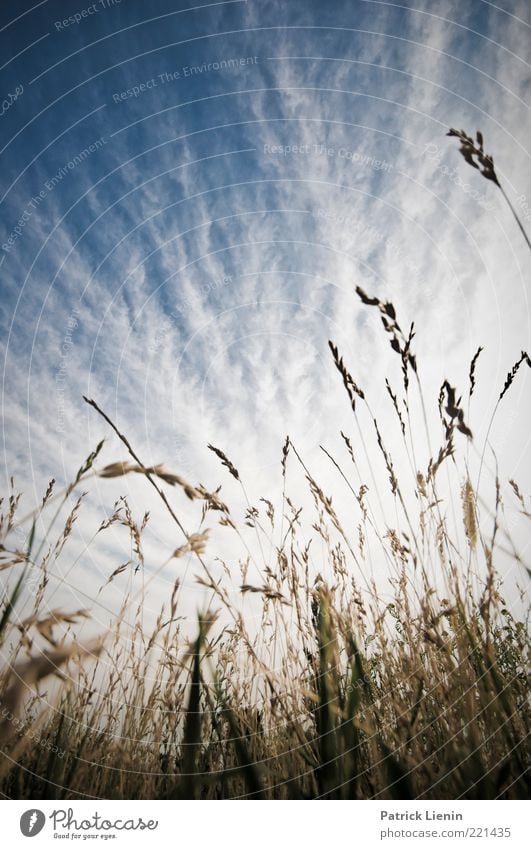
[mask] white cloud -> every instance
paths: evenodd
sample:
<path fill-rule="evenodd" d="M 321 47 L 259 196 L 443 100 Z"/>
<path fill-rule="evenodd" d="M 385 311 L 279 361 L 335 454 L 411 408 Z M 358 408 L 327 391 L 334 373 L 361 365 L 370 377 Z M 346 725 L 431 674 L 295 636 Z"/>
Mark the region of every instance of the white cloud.
<path fill-rule="evenodd" d="M 487 348 L 480 359 L 475 413 L 480 444 L 507 371 L 529 340 L 529 313 L 524 274 L 528 261 L 527 250 L 498 191 L 463 163 L 453 142 L 443 135 L 448 126 L 480 127 L 512 194 L 529 191 L 522 178 L 527 162 L 528 115 L 520 100 L 529 94 L 529 77 L 519 60 L 482 39 L 434 17 L 367 4 L 360 21 L 350 23 L 377 34 L 361 36 L 349 31 L 292 29 L 247 35 L 261 60 L 239 76 L 205 78 L 205 91 L 276 88 L 164 113 L 116 136 L 105 152 L 108 171 L 133 157 L 142 143 L 150 146 L 189 133 L 188 137 L 135 160 L 88 195 L 79 218 L 68 217 L 50 240 L 26 285 L 14 326 L 17 337 L 6 356 L 5 437 L 7 467 L 37 499 L 48 477 L 59 469 L 65 481 L 107 428 L 81 402 L 84 391 L 97 399 L 127 435 L 145 463 L 164 462 L 173 470 L 233 496 L 243 514 L 246 500 L 205 446 L 209 441 L 223 449 L 241 471 L 252 504 L 262 495 L 278 500 L 281 446 L 288 432 L 313 472 L 332 491 L 341 484 L 318 445 L 322 444 L 346 457 L 338 432 L 345 428 L 356 440 L 362 474 L 369 475 L 339 376 L 334 371 L 326 340 L 335 339 L 378 418 L 391 428 L 390 447 L 403 474 L 409 474 L 383 381 L 386 376 L 401 395 L 400 361 L 390 348 L 375 311 L 361 305 L 353 291 L 357 284 L 394 302 L 404 325 L 416 320 L 415 343 L 433 424 L 439 387 L 446 376 L 466 394 L 469 360 L 480 343 Z M 491 436 L 502 466 L 528 485 L 523 449 L 528 443 L 523 390 L 529 378 L 522 372 Z M 83 541 L 118 491 L 130 491 L 137 509 L 148 500 L 146 487 L 128 478 L 113 486 L 100 480 L 80 528 Z M 249 26 L 288 19 L 318 25 L 322 13 L 287 12 L 276 4 L 247 4 L 241 20 Z M 61 398 L 64 432 L 58 433 L 57 371 L 66 324 L 74 306 L 80 312 L 67 365 L 67 387 Z M 154 510 L 150 570 L 177 541 L 162 511 Z M 524 56 L 523 32 L 517 21 L 503 18 L 501 43 Z M 494 208 L 486 210 L 440 169 L 453 170 Z M 438 15 L 473 25 L 458 3 L 436 7 Z M 35 336 L 30 375 L 28 341 L 52 279 L 54 283 Z M 198 510 L 174 492 L 190 529 L 197 521 Z M 196 130 L 225 122 L 251 122 L 238 129 L 196 134 Z M 309 153 L 268 154 L 273 145 L 309 145 Z M 50 229 L 48 220 L 26 235 L 24 245 L 36 245 Z M 109 462 L 125 455 L 114 437 L 104 455 Z M 293 498 L 308 503 L 302 474 L 293 485 Z M 50 197 L 50 221 L 59 220 L 60 195 Z M 500 14 L 492 10 L 486 20 L 491 34 L 499 27 Z M 423 439 L 417 447 L 419 466 L 430 459 Z M 337 511 L 351 516 L 346 490 Z M 75 573 L 82 587 L 92 587 L 82 568 Z M 426 145 L 440 147 L 439 169 Z M 20 274 L 19 253 L 5 267 Z M 235 562 L 239 554 L 236 542 L 225 549 Z M 375 453 L 374 463 L 386 480 L 382 457 Z M 179 87 L 174 97 L 187 100 L 187 89 Z M 267 56 L 313 57 L 268 61 Z M 254 150 L 188 162 L 246 148 Z M 101 216 L 74 248 L 84 228 Z"/>

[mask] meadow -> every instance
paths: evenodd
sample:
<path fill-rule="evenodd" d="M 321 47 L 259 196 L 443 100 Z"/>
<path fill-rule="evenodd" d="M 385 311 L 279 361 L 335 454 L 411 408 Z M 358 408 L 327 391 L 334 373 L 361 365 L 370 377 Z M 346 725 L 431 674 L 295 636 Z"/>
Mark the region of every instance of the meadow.
<path fill-rule="evenodd" d="M 349 511 L 321 487 L 288 436 L 278 460 L 283 489 L 281 512 L 265 496 L 239 516 L 225 503 L 222 490 L 210 491 L 162 465 L 146 466 L 127 437 L 92 398 L 86 401 L 122 444 L 124 458 L 102 465 L 100 443 L 61 492 L 51 483 L 37 509 L 21 521 L 19 498 L 14 488 L 4 501 L 0 529 L 0 567 L 3 579 L 0 638 L 5 665 L 2 673 L 0 790 L 6 798 L 230 799 L 517 799 L 529 796 L 529 779 L 526 588 L 530 573 L 513 537 L 509 513 L 521 523 L 531 519 L 528 501 L 515 480 L 506 480 L 491 457 L 488 442 L 474 443 L 474 399 L 482 349 L 466 365 L 467 385 L 458 389 L 445 380 L 435 400 L 423 392 L 422 367 L 415 355 L 415 335 L 423 329 L 403 325 L 394 305 L 356 287 L 361 304 L 380 325 L 401 368 L 401 386 L 386 385 L 390 414 L 383 424 L 372 417 L 369 387 L 360 387 L 336 345 L 330 341 L 330 366 L 344 386 L 352 411 L 352 434 L 342 433 L 346 462 L 325 452 L 350 496 Z M 60 555 L 64 557 L 88 488 L 96 476 L 104 480 L 138 475 L 145 480 L 146 496 L 160 502 L 183 541 L 167 561 L 195 563 L 195 581 L 208 591 L 209 601 L 188 634 L 180 614 L 181 586 L 178 576 L 152 628 L 146 629 L 142 615 L 143 591 L 128 591 L 108 633 L 83 644 L 74 634 L 91 611 L 53 609 L 48 602 L 50 579 Z M 140 572 L 144 567 L 142 537 L 148 517 L 138 521 L 124 496 L 102 521 L 101 532 L 116 524 L 127 528 Z M 484 154 L 481 134 L 476 141 L 453 130 L 466 161 L 499 186 L 492 159 Z M 243 542 L 238 563 L 225 563 L 223 552 L 212 551 L 206 522 L 219 524 Z M 490 421 L 503 414 L 506 397 L 531 362 L 525 351 L 509 368 Z M 299 505 L 290 498 L 290 474 L 303 473 L 313 508 L 310 536 Z M 198 507 L 198 531 L 189 533 L 179 515 L 177 493 Z M 509 566 L 521 587 L 521 606 L 507 604 L 502 576 Z M 236 459 L 209 445 L 224 474 L 241 483 Z M 257 567 L 251 569 L 241 525 L 256 532 Z M 398 433 L 409 468 L 398 472 L 389 446 Z M 382 592 L 373 577 L 375 564 L 387 572 L 391 595 Z M 394 506 L 395 525 L 384 523 L 382 501 Z M 418 463 L 419 443 L 431 446 L 428 464 Z M 128 566 L 109 566 L 109 583 Z M 479 475 L 470 473 L 471 451 L 479 460 Z M 17 529 L 28 528 L 25 545 L 17 545 Z M 438 428 L 429 427 L 431 405 L 437 409 Z M 360 456 L 369 461 L 369 480 L 361 473 Z M 66 507 L 69 513 L 59 533 L 54 526 Z M 243 601 L 251 603 L 252 617 L 242 613 Z M 212 567 L 216 554 L 223 578 Z"/>

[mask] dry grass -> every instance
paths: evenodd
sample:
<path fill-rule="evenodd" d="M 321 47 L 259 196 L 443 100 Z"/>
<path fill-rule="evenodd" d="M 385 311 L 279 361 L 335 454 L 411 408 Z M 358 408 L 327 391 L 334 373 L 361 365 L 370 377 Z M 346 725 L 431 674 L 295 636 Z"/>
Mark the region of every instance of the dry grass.
<path fill-rule="evenodd" d="M 371 412 L 368 390 L 358 387 L 335 344 L 329 344 L 351 404 L 356 435 L 344 434 L 345 460 L 338 460 L 323 448 L 351 502 L 334 501 L 311 474 L 295 445 L 287 437 L 280 458 L 283 488 L 281 516 L 267 497 L 238 520 L 220 495 L 157 466 L 145 465 L 124 435 L 94 401 L 88 401 L 120 439 L 130 458 L 98 468 L 101 444 L 82 465 L 65 491 L 56 494 L 52 482 L 39 508 L 25 522 L 31 528 L 24 551 L 12 543 L 20 505 L 12 492 L 0 521 L 0 568 L 6 578 L 0 621 L 0 639 L 7 664 L 1 676 L 2 794 L 18 798 L 402 798 L 525 798 L 529 794 L 527 730 L 529 724 L 526 661 L 528 642 L 526 622 L 510 614 L 496 564 L 504 557 L 527 579 L 525 567 L 506 527 L 498 477 L 491 507 L 470 480 L 467 456 L 474 439 L 468 422 L 480 348 L 470 364 L 467 412 L 456 389 L 444 381 L 438 399 L 440 434 L 430 433 L 417 360 L 413 351 L 414 327 L 402 330 L 394 306 L 357 289 L 362 303 L 379 311 L 385 332 L 401 363 L 402 387 L 399 393 L 386 383 L 392 418 L 383 430 Z M 144 591 L 128 591 L 108 633 L 88 648 L 79 645 L 74 630 L 88 612 L 48 609 L 48 581 L 72 533 L 82 500 L 75 501 L 55 543 L 52 537 L 56 517 L 94 473 L 103 479 L 142 474 L 175 524 L 182 541 L 167 558 L 188 558 L 197 564 L 197 583 L 209 591 L 211 603 L 198 619 L 193 639 L 184 633 L 179 578 L 152 629 L 146 630 L 143 617 Z M 214 559 L 205 522 L 207 518 L 245 545 L 243 528 L 253 528 L 261 562 L 245 546 L 237 571 Z M 98 531 L 119 523 L 128 529 L 135 560 L 109 568 L 109 582 L 129 568 L 143 571 L 142 537 L 150 514 L 137 523 L 124 497 Z M 303 471 L 314 510 L 310 526 L 288 494 L 292 474 Z M 411 473 L 399 477 L 386 436 L 391 426 L 399 434 Z M 190 534 L 178 514 L 179 488 L 198 509 L 198 529 Z M 415 450 L 422 433 L 427 444 L 441 440 L 425 469 L 417 466 Z M 524 523 L 531 514 L 516 481 L 509 481 L 514 510 Z M 240 472 L 219 448 L 209 448 L 245 493 Z M 496 411 L 529 356 L 523 352 L 501 389 Z M 379 591 L 372 577 L 375 565 L 387 573 L 392 595 Z M 411 421 L 412 392 L 419 393 L 422 421 Z M 357 452 L 370 459 L 370 480 L 362 477 Z M 440 468 L 446 468 L 453 492 L 440 492 Z M 395 526 L 385 524 L 383 502 L 393 505 Z M 448 520 L 454 504 L 462 510 L 459 528 Z M 46 527 L 40 546 L 34 551 L 37 523 Z M 252 617 L 242 615 L 243 601 L 252 605 Z M 320 542 L 319 557 L 313 555 L 314 539 Z"/>
<path fill-rule="evenodd" d="M 462 129 L 458 130 L 451 128 L 447 134 L 449 136 L 458 138 L 460 143 L 459 151 L 466 162 L 472 167 L 478 170 L 483 177 L 488 180 L 493 182 L 500 190 L 529 248 L 531 249 L 531 243 L 527 233 L 496 172 L 494 162 L 493 156 L 488 154 L 484 150 L 484 142 L 482 133 L 477 131 L 475 140 Z"/>

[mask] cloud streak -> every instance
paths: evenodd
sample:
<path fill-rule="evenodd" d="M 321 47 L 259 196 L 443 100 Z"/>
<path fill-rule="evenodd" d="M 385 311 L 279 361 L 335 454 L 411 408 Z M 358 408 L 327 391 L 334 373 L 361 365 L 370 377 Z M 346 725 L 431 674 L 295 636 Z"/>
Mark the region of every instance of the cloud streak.
<path fill-rule="evenodd" d="M 6 480 L 12 475 L 37 503 L 51 474 L 67 479 L 106 430 L 82 404 L 83 393 L 96 398 L 127 434 L 147 464 L 162 462 L 213 489 L 221 482 L 244 513 L 245 499 L 205 446 L 210 442 L 226 450 L 247 480 L 250 501 L 280 493 L 280 452 L 287 432 L 318 478 L 337 485 L 320 445 L 344 452 L 339 430 L 353 431 L 349 407 L 326 346 L 334 338 L 380 419 L 391 415 L 384 379 L 400 386 L 400 366 L 374 316 L 356 299 L 356 284 L 395 304 L 404 322 L 416 321 L 418 359 L 433 411 L 442 379 L 464 388 L 469 360 L 479 344 L 485 344 L 476 402 L 477 434 L 481 441 L 508 368 L 529 342 L 528 259 L 526 249 L 495 189 L 465 167 L 445 134 L 449 126 L 481 127 L 512 199 L 528 196 L 529 74 L 526 58 L 526 5 L 513 3 L 510 14 L 478 1 L 465 8 L 452 2 L 416 9 L 390 3 L 323 4 L 232 3 L 167 14 L 162 3 L 148 21 L 125 3 L 54 32 L 52 9 L 39 8 L 31 18 L 31 39 L 48 29 L 50 37 L 11 64 L 5 85 L 24 84 L 24 93 L 4 117 L 3 247 L 37 193 L 45 194 L 3 256 L 3 446 Z M 522 376 L 503 421 L 495 425 L 491 440 L 503 467 L 526 483 L 526 376 Z M 79 552 L 119 489 L 99 481 L 79 528 Z M 153 516 L 153 562 L 161 562 L 175 538 L 162 513 Z M 147 496 L 139 482 L 121 481 L 140 510 Z M 88 554 L 83 554 L 74 581 L 90 590 Z M 104 453 L 109 462 L 124 453 L 112 439 Z M 305 501 L 303 475 L 292 496 Z M 418 445 L 419 463 L 428 464 L 428 448 Z M 22 50 L 23 33 L 15 22 L 16 46 Z M 399 432 L 390 447 L 400 457 Z M 193 510 L 181 505 L 191 527 Z"/>

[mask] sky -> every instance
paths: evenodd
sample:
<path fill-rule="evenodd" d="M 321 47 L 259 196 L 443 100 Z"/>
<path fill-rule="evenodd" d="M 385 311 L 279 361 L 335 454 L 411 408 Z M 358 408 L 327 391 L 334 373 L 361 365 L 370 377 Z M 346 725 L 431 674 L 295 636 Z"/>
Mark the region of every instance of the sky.
<path fill-rule="evenodd" d="M 340 431 L 354 434 L 351 409 L 327 347 L 333 338 L 380 421 L 394 429 L 385 376 L 400 389 L 400 365 L 374 311 L 360 303 L 355 286 L 393 303 L 404 326 L 416 322 L 415 345 L 431 420 L 442 380 L 467 391 L 469 361 L 482 344 L 473 414 L 474 434 L 480 447 L 508 370 L 529 345 L 529 252 L 500 190 L 466 165 L 447 129 L 481 130 L 507 194 L 529 231 L 531 227 L 529 9 L 527 2 L 429 2 L 233 0 L 195 5 L 159 0 L 42 1 L 33 5 L 28 1 L 1 4 L 0 237 L 3 489 L 13 476 L 26 513 L 40 502 L 50 477 L 65 486 L 89 452 L 106 437 L 100 465 L 127 458 L 125 450 L 82 396 L 93 397 L 126 435 L 145 465 L 158 463 L 213 491 L 219 484 L 239 519 L 263 495 L 278 505 L 282 490 L 280 458 L 286 434 L 348 519 L 346 495 L 320 445 L 346 461 Z M 92 537 L 120 493 L 130 496 L 138 517 L 151 508 L 147 573 L 153 573 L 182 539 L 154 503 L 146 482 L 131 476 L 114 481 L 93 478 L 77 527 L 72 563 L 60 565 L 56 600 L 69 608 L 101 603 L 96 591 L 124 557 L 125 529 L 112 529 L 103 542 Z M 529 492 L 529 374 L 522 370 L 489 436 L 506 486 L 511 477 Z M 189 531 L 197 528 L 198 510 L 180 491 L 171 494 Z M 206 446 L 211 443 L 223 450 L 241 472 L 247 496 Z M 190 610 L 199 605 L 202 591 L 193 583 L 194 568 L 182 576 Z M 154 610 L 179 567 L 163 570 Z M 297 469 L 291 485 L 294 500 L 304 499 L 304 478 Z M 419 465 L 426 467 L 430 455 L 419 436 Z M 520 525 L 515 530 L 523 553 L 528 541 Z M 223 556 L 237 558 L 237 550 L 228 543 Z M 399 452 L 399 433 L 388 443 Z"/>

